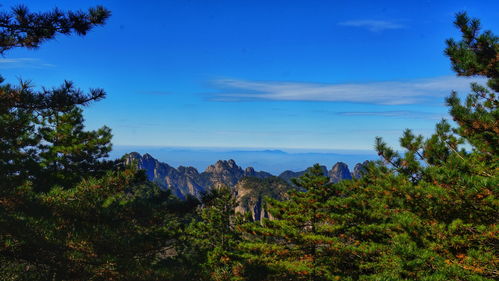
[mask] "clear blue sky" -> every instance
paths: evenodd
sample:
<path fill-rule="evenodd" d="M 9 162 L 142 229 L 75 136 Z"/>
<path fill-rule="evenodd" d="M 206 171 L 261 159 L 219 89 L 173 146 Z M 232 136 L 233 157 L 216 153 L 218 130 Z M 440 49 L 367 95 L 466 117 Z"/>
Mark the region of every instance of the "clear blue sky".
<path fill-rule="evenodd" d="M 446 38 L 459 36 L 452 24 L 454 13 L 465 10 L 472 16 L 480 18 L 484 27 L 498 33 L 499 1 L 254 1 L 186 1 L 71 1 L 31 0 L 27 1 L 2 1 L 2 10 L 23 2 L 34 11 L 43 11 L 56 7 L 63 9 L 84 9 L 101 3 L 113 13 L 107 24 L 94 30 L 87 37 L 61 36 L 36 50 L 16 50 L 8 52 L 0 61 L 0 72 L 12 83 L 19 78 L 28 79 L 38 86 L 57 86 L 65 79 L 73 81 L 81 88 L 105 88 L 108 98 L 87 108 L 85 115 L 89 129 L 106 125 L 112 128 L 116 145 L 245 147 L 325 149 L 372 149 L 375 136 L 383 136 L 394 146 L 405 127 L 428 136 L 437 120 L 448 113 L 442 99 L 453 89 L 464 92 L 469 81 L 456 79 L 443 52 Z"/>

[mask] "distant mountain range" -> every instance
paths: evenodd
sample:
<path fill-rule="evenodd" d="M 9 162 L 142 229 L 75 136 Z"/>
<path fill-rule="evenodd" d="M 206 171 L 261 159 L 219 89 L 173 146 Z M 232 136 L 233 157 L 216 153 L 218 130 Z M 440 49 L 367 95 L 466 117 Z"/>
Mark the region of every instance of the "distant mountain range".
<path fill-rule="evenodd" d="M 264 171 L 256 171 L 251 167 L 243 168 L 237 165 L 234 160 L 220 160 L 209 166 L 201 174 L 196 168 L 181 166 L 175 168 L 165 163 L 159 161 L 147 153 L 142 155 L 136 152 L 124 155 L 125 163 L 134 164 L 140 169 L 144 170 L 149 180 L 170 191 L 179 198 L 184 199 L 189 196 L 200 198 L 209 189 L 225 185 L 233 188 L 239 202 L 238 211 L 243 212 L 251 212 L 253 219 L 258 220 L 269 215 L 262 204 L 264 196 L 268 196 L 278 199 L 285 199 L 288 190 L 295 188 L 290 180 L 305 174 L 307 170 L 296 172 L 288 170 L 276 176 Z M 329 170 L 322 165 L 323 173 L 330 178 L 330 182 L 336 183 L 342 180 L 360 177 L 364 166 L 367 162 L 357 164 L 352 172 L 348 169 L 348 165 L 342 162 L 338 162 Z"/>

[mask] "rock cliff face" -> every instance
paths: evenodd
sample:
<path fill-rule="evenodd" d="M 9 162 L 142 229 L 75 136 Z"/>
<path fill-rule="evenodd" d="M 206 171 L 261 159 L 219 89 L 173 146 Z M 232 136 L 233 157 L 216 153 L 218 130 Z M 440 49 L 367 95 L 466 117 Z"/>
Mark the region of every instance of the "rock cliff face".
<path fill-rule="evenodd" d="M 210 184 L 211 183 L 217 186 L 222 185 L 234 186 L 238 181 L 238 180 L 244 176 L 244 172 L 241 167 L 237 166 L 234 160 L 230 160 L 226 161 L 218 160 L 214 165 L 210 165 L 204 172 L 202 177 L 206 184 Z"/>
<path fill-rule="evenodd" d="M 234 190 L 238 203 L 236 208 L 236 212 L 243 213 L 248 213 L 253 221 L 257 221 L 266 218 L 272 218 L 270 214 L 267 211 L 264 199 L 268 197 L 279 200 L 285 200 L 287 197 L 287 192 L 294 187 L 292 186 L 282 179 L 274 176 L 265 178 L 247 177 L 242 179 L 235 185 Z"/>
<path fill-rule="evenodd" d="M 170 189 L 173 194 L 182 199 L 184 199 L 189 195 L 191 195 L 199 198 L 205 191 L 201 177 L 197 170 L 192 167 L 185 167 L 181 166 L 177 169 L 174 168 L 165 163 L 160 162 L 147 153 L 142 156 L 139 153 L 133 152 L 132 153 L 125 155 L 125 164 L 136 164 L 139 169 L 145 170 L 148 179 L 153 182 L 166 189 Z"/>
<path fill-rule="evenodd" d="M 330 182 L 335 183 L 337 183 L 343 180 L 348 179 L 352 179 L 351 173 L 350 172 L 348 168 L 348 165 L 342 162 L 337 162 L 328 173 L 329 179 L 330 177 Z"/>
<path fill-rule="evenodd" d="M 184 200 L 189 195 L 199 198 L 211 187 L 219 187 L 223 185 L 234 187 L 243 177 L 254 177 L 262 179 L 273 176 L 265 172 L 257 172 L 251 166 L 244 170 L 236 164 L 234 160 L 223 161 L 219 160 L 214 165 L 210 165 L 204 172 L 200 173 L 193 167 L 186 167 L 182 166 L 174 168 L 165 163 L 160 162 L 148 154 L 141 155 L 133 151 L 132 153 L 125 155 L 125 163 L 128 164 L 136 163 L 139 169 L 145 170 L 147 176 L 150 181 L 154 182 L 163 188 L 171 190 L 173 194 Z"/>

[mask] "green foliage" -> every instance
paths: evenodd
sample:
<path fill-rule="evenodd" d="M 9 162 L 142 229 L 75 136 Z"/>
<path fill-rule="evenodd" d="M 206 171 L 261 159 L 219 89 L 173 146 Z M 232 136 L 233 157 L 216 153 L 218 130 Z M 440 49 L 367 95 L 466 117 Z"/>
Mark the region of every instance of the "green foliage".
<path fill-rule="evenodd" d="M 329 182 L 328 178 L 324 176 L 320 166 L 316 165 L 303 176 L 295 180 L 295 184 L 304 191 L 290 191 L 289 200 L 280 201 L 267 197 L 268 207 L 273 219 L 266 219 L 261 222 L 246 225 L 244 230 L 247 234 L 246 241 L 239 246 L 244 250 L 247 267 L 247 275 L 253 275 L 254 268 L 265 267 L 267 271 L 260 269 L 260 274 L 266 274 L 263 280 L 323 280 L 334 277 L 342 273 L 337 263 L 347 262 L 346 260 L 340 261 L 341 242 L 333 236 L 337 227 L 332 225 L 331 210 L 326 200 L 337 196 L 338 192 Z"/>
<path fill-rule="evenodd" d="M 460 76 L 486 76 L 489 88 L 472 83 L 471 90 L 463 105 L 455 92 L 447 100 L 456 128 L 444 119 L 438 123 L 434 134 L 428 138 L 405 131 L 400 139 L 400 145 L 404 151 L 400 153 L 391 148 L 380 138 L 376 138 L 375 147 L 383 161 L 369 164 L 363 177 L 357 180 L 341 182 L 333 185 L 325 183 L 318 166 L 295 183 L 306 192 L 291 191 L 289 201 L 268 200 L 275 219 L 246 225 L 246 239 L 241 245 L 246 262 L 246 271 L 259 274 L 258 280 L 497 280 L 497 247 L 499 243 L 497 221 L 499 202 L 497 198 L 499 183 L 497 85 L 498 77 L 497 55 L 498 39 L 490 30 L 479 34 L 479 22 L 460 12 L 455 22 L 463 34 L 463 41 L 448 40 L 446 54 L 450 56 L 454 68 Z"/>
<path fill-rule="evenodd" d="M 90 178 L 70 189 L 54 188 L 49 192 L 40 194 L 27 187 L 23 187 L 22 197 L 17 194 L 17 205 L 11 204 L 6 216 L 2 217 L 4 245 L 1 256 L 11 264 L 0 269 L 17 280 L 107 280 L 119 278 L 127 280 L 163 280 L 164 276 L 162 263 L 167 262 L 174 253 L 175 244 L 180 234 L 179 208 L 180 202 L 169 194 L 146 182 L 144 177 L 131 169 L 118 172 L 110 172 L 100 179 Z M 19 211 L 26 203 L 30 204 L 28 213 Z"/>
<path fill-rule="evenodd" d="M 203 197 L 202 204 L 199 208 L 197 214 L 197 218 L 192 221 L 186 230 L 186 239 L 185 244 L 189 246 L 185 249 L 194 249 L 195 253 L 191 257 L 195 257 L 191 261 L 195 261 L 198 265 L 192 265 L 200 276 L 195 279 L 200 280 L 240 280 L 236 271 L 238 270 L 238 257 L 236 248 L 241 239 L 241 234 L 238 227 L 242 222 L 242 218 L 234 213 L 237 203 L 230 188 L 223 186 L 224 187 L 213 188 Z M 191 278 L 197 273 L 192 273 L 186 278 Z"/>
<path fill-rule="evenodd" d="M 466 13 L 462 12 L 457 14 L 454 23 L 461 32 L 462 36 L 462 40 L 457 42 L 453 39 L 447 39 L 447 48 L 444 53 L 450 58 L 454 71 L 460 76 L 472 76 L 479 75 L 489 78 L 488 85 L 495 92 L 499 91 L 499 61 L 497 55 L 499 51 L 499 38 L 490 31 L 486 31 L 480 34 L 481 25 L 479 19 L 470 19 Z"/>
<path fill-rule="evenodd" d="M 76 107 L 65 113 L 51 112 L 44 116 L 40 123 L 39 133 L 42 141 L 38 147 L 39 151 L 39 161 L 41 168 L 40 173 L 41 175 L 36 182 L 40 190 L 44 187 L 49 187 L 55 184 L 72 186 L 80 181 L 81 179 L 90 175 L 95 176 L 110 168 L 111 163 L 102 161 L 102 157 L 107 157 L 111 147 L 110 141 L 111 137 L 110 129 L 106 127 L 101 128 L 95 131 L 84 131 L 82 112 L 81 108 Z"/>
<path fill-rule="evenodd" d="M 16 47 L 35 48 L 39 47 L 41 43 L 54 38 L 58 34 L 63 34 L 67 35 L 74 33 L 80 35 L 84 35 L 94 27 L 105 23 L 106 19 L 110 16 L 110 12 L 101 6 L 88 9 L 88 12 L 78 11 L 63 12 L 58 9 L 45 13 L 33 13 L 25 6 L 20 5 L 12 9 L 11 12 L 0 12 L 0 53 L 2 54 L 8 50 Z"/>
<path fill-rule="evenodd" d="M 462 31 L 462 41 L 456 42 L 452 39 L 447 40 L 448 48 L 444 51 L 449 57 L 457 74 L 461 76 L 482 76 L 488 79 L 487 84 L 489 88 L 473 83 L 471 87 L 473 93 L 468 95 L 463 105 L 455 92 L 446 101 L 451 108 L 450 112 L 454 120 L 459 125 L 455 132 L 465 138 L 474 148 L 480 152 L 483 160 L 497 163 L 499 151 L 499 125 L 497 121 L 499 116 L 497 93 L 499 89 L 499 38 L 490 31 L 486 31 L 480 34 L 480 21 L 476 19 L 471 19 L 464 13 L 459 13 L 456 17 L 455 25 Z"/>
<path fill-rule="evenodd" d="M 414 136 L 410 130 L 405 131 L 400 143 L 405 150 L 402 157 L 378 138 L 375 147 L 391 169 L 384 172 L 372 172 L 359 185 L 365 193 L 375 187 L 379 189 L 364 199 L 356 198 L 357 203 L 362 201 L 370 208 L 384 203 L 387 215 L 383 218 L 398 228 L 385 233 L 391 238 L 381 244 L 389 246 L 388 251 L 378 256 L 383 258 L 375 262 L 373 268 L 380 272 L 370 276 L 383 277 L 393 275 L 393 278 L 451 280 L 491 280 L 497 278 L 497 258 L 494 246 L 498 244 L 496 217 L 499 205 L 497 198 L 499 180 L 498 175 L 498 140 L 497 59 L 499 47 L 498 38 L 489 30 L 479 35 L 480 23 L 475 19 L 469 19 L 465 13 L 456 15 L 456 26 L 463 32 L 463 39 L 459 43 L 449 38 L 446 52 L 459 76 L 486 76 L 490 88 L 475 84 L 471 85 L 472 92 L 463 105 L 455 92 L 447 99 L 451 115 L 458 126 L 454 128 L 445 120 L 438 123 L 434 134 L 426 140 L 421 136 Z M 391 265 L 384 267 L 386 261 L 396 261 Z M 383 203 L 374 203 L 376 198 L 383 201 Z M 396 264 L 398 270 L 391 269 Z"/>
<path fill-rule="evenodd" d="M 43 179 L 40 162 L 40 149 L 48 149 L 39 146 L 43 141 L 41 131 L 48 133 L 56 127 L 54 122 L 42 121 L 51 115 L 62 114 L 74 110 L 75 106 L 87 104 L 104 98 L 105 94 L 102 89 L 95 89 L 86 94 L 73 86 L 71 82 L 65 82 L 60 88 L 35 90 L 29 83 L 21 81 L 19 85 L 4 84 L 0 86 L 0 171 L 0 182 L 6 187 L 12 188 L 20 185 L 27 181 L 36 182 Z M 102 7 L 90 8 L 88 13 L 80 12 L 62 12 L 56 9 L 48 13 L 31 13 L 25 6 L 18 6 L 7 12 L 0 12 L 0 53 L 4 54 L 7 50 L 18 47 L 35 48 L 45 41 L 52 39 L 58 34 L 69 34 L 74 33 L 84 35 L 93 28 L 103 24 L 111 13 Z M 0 77 L 0 83 L 5 81 Z M 103 136 L 108 133 L 101 132 Z"/>
<path fill-rule="evenodd" d="M 86 131 L 83 124 L 82 107 L 105 96 L 104 90 L 96 89 L 86 94 L 67 81 L 58 88 L 37 90 L 28 83 L 22 82 L 17 86 L 6 84 L 0 86 L 0 186 L 0 276 L 6 280 L 166 280 L 171 274 L 171 263 L 179 246 L 181 232 L 195 203 L 191 201 L 181 202 L 147 181 L 144 173 L 102 159 L 111 149 L 111 130 L 106 127 L 93 131 Z M 68 34 L 74 32 L 83 35 L 96 25 L 101 25 L 109 15 L 108 11 L 101 7 L 90 9 L 88 13 L 78 12 L 63 13 L 57 10 L 50 13 L 32 14 L 23 7 L 17 7 L 10 13 L 0 13 L 0 52 L 16 47 L 35 47 L 59 33 Z"/>

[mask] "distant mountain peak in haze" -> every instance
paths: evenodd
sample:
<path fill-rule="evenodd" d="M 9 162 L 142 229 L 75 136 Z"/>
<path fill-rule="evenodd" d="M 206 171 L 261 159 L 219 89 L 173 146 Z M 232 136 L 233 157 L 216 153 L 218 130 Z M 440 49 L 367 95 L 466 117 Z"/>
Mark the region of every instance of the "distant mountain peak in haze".
<path fill-rule="evenodd" d="M 287 153 L 281 150 L 275 149 L 265 149 L 267 150 L 263 150 L 263 152 L 271 153 L 280 154 L 285 154 Z"/>

